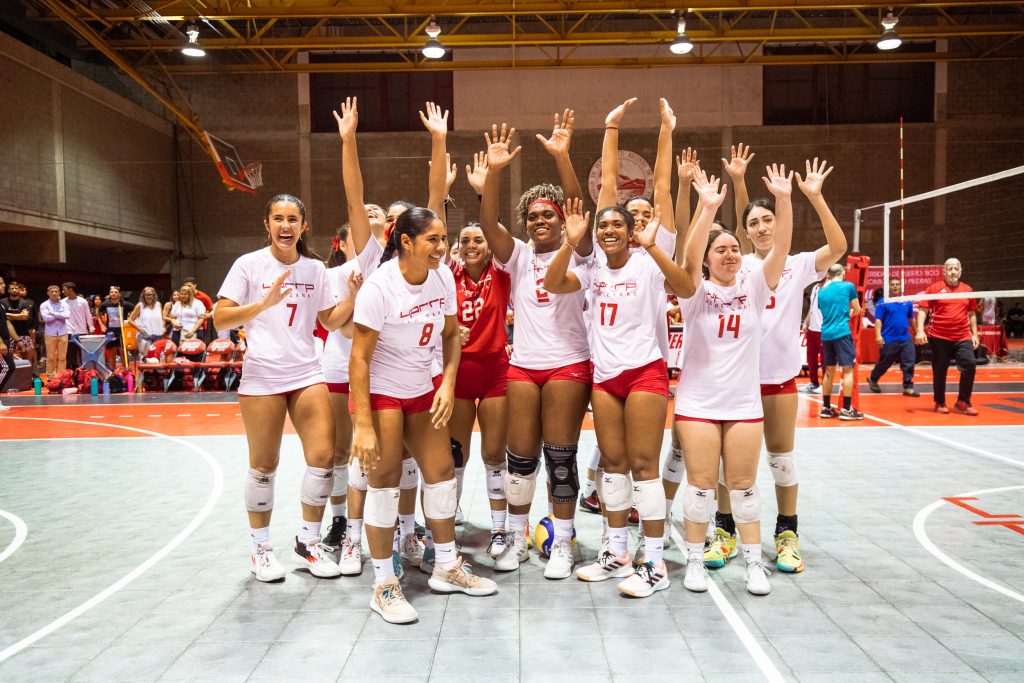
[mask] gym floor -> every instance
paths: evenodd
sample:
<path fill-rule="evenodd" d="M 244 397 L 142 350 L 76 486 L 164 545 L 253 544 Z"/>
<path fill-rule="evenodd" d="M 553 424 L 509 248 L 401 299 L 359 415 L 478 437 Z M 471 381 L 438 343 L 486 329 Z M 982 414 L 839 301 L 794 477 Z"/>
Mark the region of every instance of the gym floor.
<path fill-rule="evenodd" d="M 390 626 L 368 610 L 372 573 L 323 581 L 297 569 L 281 584 L 258 584 L 248 572 L 248 533 L 241 501 L 246 448 L 235 395 L 215 393 L 88 397 L 3 397 L 10 410 L 0 416 L 0 639 L 0 681 L 216 680 L 417 681 L 647 680 L 1016 681 L 1024 676 L 1024 368 L 988 367 L 979 371 L 975 403 L 980 417 L 932 414 L 928 369 L 918 369 L 919 399 L 900 397 L 897 371 L 886 374 L 881 395 L 861 394 L 859 406 L 869 419 L 853 424 L 817 418 L 820 397 L 802 394 L 797 445 L 801 484 L 800 531 L 807 569 L 800 575 L 773 574 L 771 596 L 747 595 L 740 561 L 712 573 L 712 590 L 697 595 L 682 588 L 681 513 L 676 505 L 674 542 L 666 554 L 673 586 L 645 600 L 620 598 L 613 582 L 545 581 L 536 552 L 519 572 L 493 575 L 485 551 L 490 520 L 476 442 L 466 479 L 460 542 L 479 572 L 499 581 L 499 593 L 483 598 L 430 593 L 424 575 L 411 568 L 403 584 L 421 619 L 411 626 Z M 285 436 L 272 536 L 284 565 L 298 567 L 287 551 L 297 522 L 301 455 L 297 438 Z M 577 555 L 588 562 L 596 555 L 601 525 L 598 515 L 577 513 Z M 774 557 L 769 536 L 775 512 L 771 475 L 762 463 L 766 553 Z M 588 421 L 580 443 L 581 475 L 595 438 Z M 538 497 L 533 522 L 546 508 Z"/>

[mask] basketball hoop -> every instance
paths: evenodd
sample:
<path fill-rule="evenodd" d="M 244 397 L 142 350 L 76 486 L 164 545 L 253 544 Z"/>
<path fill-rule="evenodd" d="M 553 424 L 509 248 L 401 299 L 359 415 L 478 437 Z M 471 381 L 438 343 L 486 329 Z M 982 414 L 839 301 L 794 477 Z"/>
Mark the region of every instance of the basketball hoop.
<path fill-rule="evenodd" d="M 246 164 L 243 168 L 243 173 L 251 186 L 256 189 L 263 186 L 261 174 L 262 170 L 262 162 L 252 162 Z"/>

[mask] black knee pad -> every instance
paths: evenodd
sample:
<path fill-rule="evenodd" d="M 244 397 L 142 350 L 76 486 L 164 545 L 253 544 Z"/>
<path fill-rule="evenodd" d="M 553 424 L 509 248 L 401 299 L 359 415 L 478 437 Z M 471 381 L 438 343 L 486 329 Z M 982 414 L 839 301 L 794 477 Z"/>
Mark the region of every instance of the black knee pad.
<path fill-rule="evenodd" d="M 539 464 L 539 460 L 523 457 L 506 450 L 507 471 L 512 474 L 527 477 L 533 474 L 537 471 Z"/>
<path fill-rule="evenodd" d="M 575 502 L 580 490 L 579 479 L 577 467 L 577 445 L 563 446 L 544 444 L 543 448 L 547 473 L 552 497 L 555 502 Z"/>
<path fill-rule="evenodd" d="M 450 439 L 451 450 L 455 468 L 461 468 L 465 466 L 465 459 L 461 442 L 451 437 Z"/>

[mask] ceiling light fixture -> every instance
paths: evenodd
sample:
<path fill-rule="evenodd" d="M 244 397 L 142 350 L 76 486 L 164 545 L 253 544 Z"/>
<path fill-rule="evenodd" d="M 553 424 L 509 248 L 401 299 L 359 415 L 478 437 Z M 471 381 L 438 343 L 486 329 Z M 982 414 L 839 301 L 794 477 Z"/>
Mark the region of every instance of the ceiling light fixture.
<path fill-rule="evenodd" d="M 877 43 L 878 50 L 892 50 L 898 48 L 903 42 L 895 30 L 898 20 L 894 15 L 891 6 L 885 18 L 882 19 L 881 24 L 884 30 Z"/>
<path fill-rule="evenodd" d="M 429 25 L 425 28 L 425 33 L 429 36 L 428 40 L 422 49 L 422 53 L 426 58 L 433 59 L 439 59 L 445 56 L 445 50 L 438 39 L 441 31 L 433 16 L 431 16 Z"/>
<path fill-rule="evenodd" d="M 206 53 L 198 41 L 199 31 L 195 24 L 189 24 L 186 30 L 186 34 L 189 38 L 188 42 L 182 47 L 181 52 L 185 55 L 191 57 L 204 57 Z"/>
<path fill-rule="evenodd" d="M 683 13 L 679 13 L 678 18 L 677 31 L 677 35 L 669 47 L 670 51 L 675 54 L 684 55 L 692 51 L 694 45 L 687 36 L 685 30 L 685 19 Z"/>

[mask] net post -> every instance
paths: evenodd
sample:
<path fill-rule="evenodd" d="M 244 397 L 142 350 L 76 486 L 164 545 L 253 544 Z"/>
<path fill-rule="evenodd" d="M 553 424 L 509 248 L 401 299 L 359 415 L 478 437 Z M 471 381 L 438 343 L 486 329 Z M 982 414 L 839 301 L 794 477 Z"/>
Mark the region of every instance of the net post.
<path fill-rule="evenodd" d="M 889 280 L 890 247 L 889 243 L 890 237 L 890 206 L 887 204 L 883 206 L 883 275 L 882 282 L 883 292 L 886 291 L 887 284 Z"/>
<path fill-rule="evenodd" d="M 862 212 L 860 208 L 854 210 L 853 250 L 854 253 L 860 253 L 860 235 L 862 216 Z"/>

